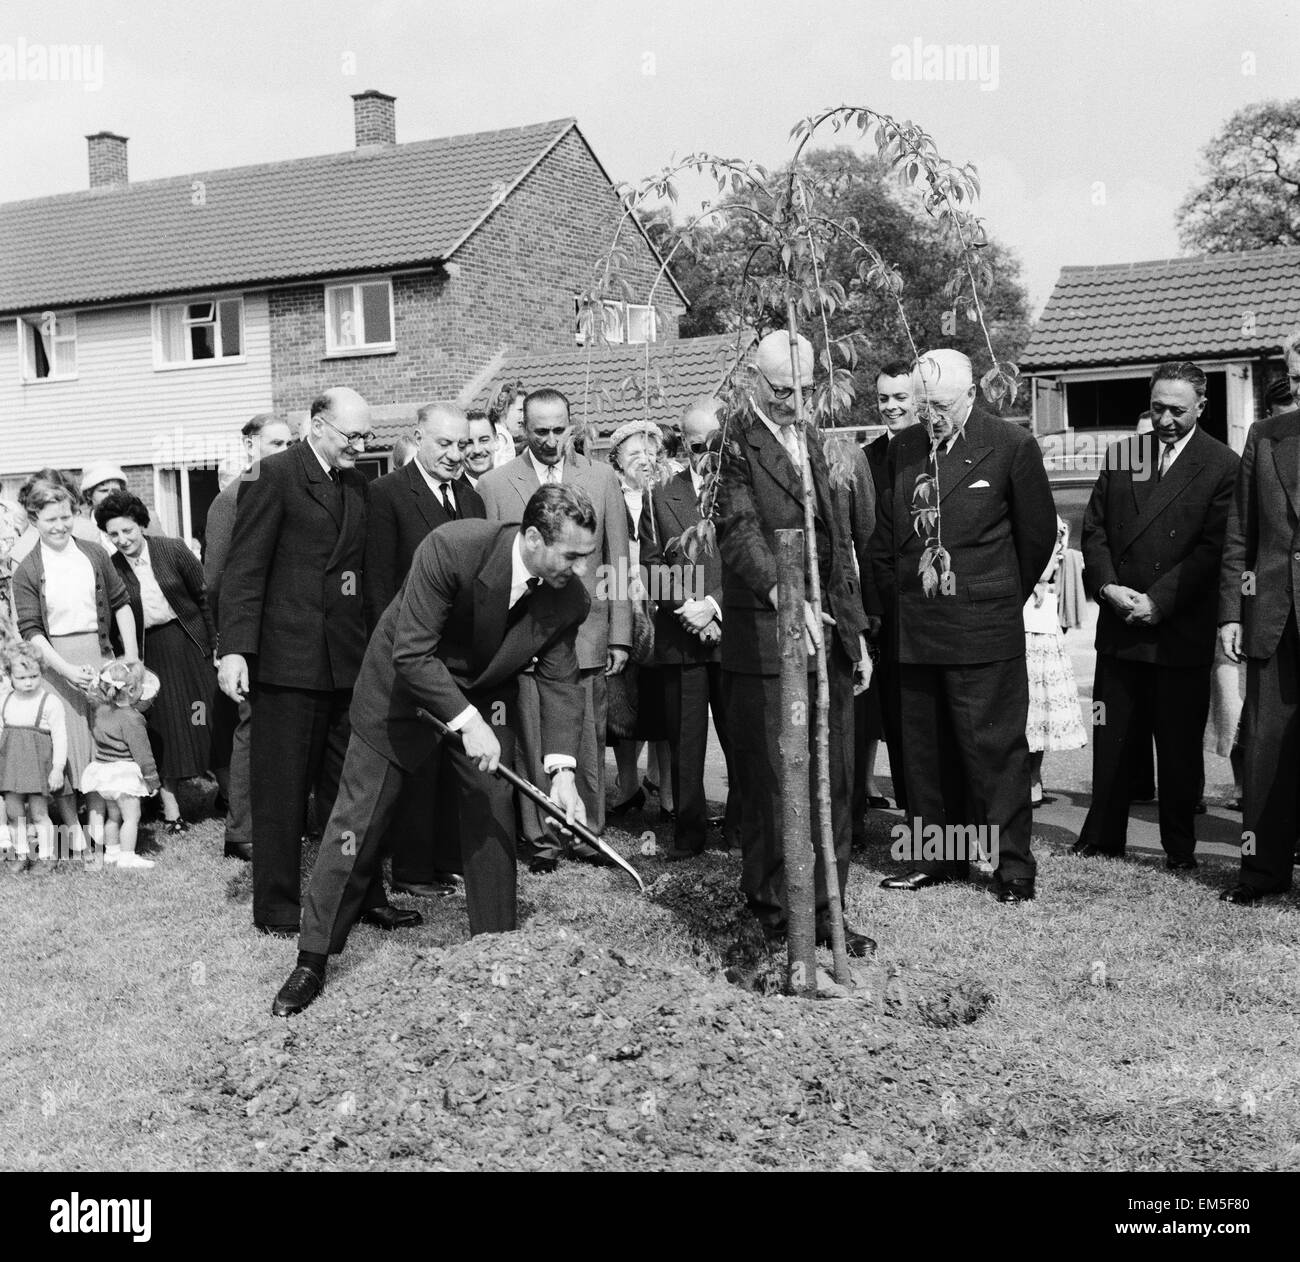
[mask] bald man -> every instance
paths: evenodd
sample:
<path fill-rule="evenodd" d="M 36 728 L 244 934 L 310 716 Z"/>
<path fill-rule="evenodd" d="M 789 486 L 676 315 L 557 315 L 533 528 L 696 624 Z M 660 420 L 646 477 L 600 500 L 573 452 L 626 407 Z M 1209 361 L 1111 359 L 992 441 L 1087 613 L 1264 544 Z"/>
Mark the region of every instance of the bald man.
<path fill-rule="evenodd" d="M 827 463 L 818 432 L 805 426 L 802 444 L 798 432 L 790 339 L 780 330 L 760 341 L 749 380 L 749 410 L 741 426 L 731 428 L 722 453 L 716 518 L 722 566 L 722 665 L 728 727 L 742 801 L 743 892 L 770 941 L 784 936 L 787 914 L 780 818 L 780 669 L 776 614 L 776 531 L 805 528 L 805 497 L 800 454 L 805 443 L 814 490 L 815 547 L 825 619 L 829 681 L 829 769 L 832 823 L 837 872 L 827 875 L 818 847 L 815 874 L 818 942 L 829 942 L 827 882 L 836 879 L 843 899 L 850 860 L 854 676 L 868 671 L 864 636 L 866 621 L 851 539 L 832 496 Z M 798 338 L 800 381 L 806 391 L 813 383 L 813 352 L 806 339 Z M 848 953 L 864 957 L 875 948 L 870 938 L 847 929 Z M 813 624 L 811 604 L 804 604 L 809 640 L 821 640 L 824 628 Z M 813 827 L 819 828 L 816 788 L 812 781 Z M 811 674 L 816 661 L 809 655 L 810 698 L 816 698 Z M 816 723 L 808 721 L 809 744 L 815 740 Z"/>
<path fill-rule="evenodd" d="M 230 698 L 252 703 L 250 753 L 255 928 L 275 936 L 296 937 L 299 929 L 300 847 L 309 792 L 315 788 L 319 818 L 329 817 L 349 737 L 348 709 L 367 639 L 362 586 L 368 486 L 354 465 L 372 436 L 370 407 L 354 389 L 325 390 L 311 405 L 305 441 L 260 461 L 257 477 L 244 482 L 239 491 L 232 539 L 221 587 L 219 684 Z M 388 907 L 381 880 L 366 891 L 364 919 L 387 929 L 419 921 L 415 914 Z"/>
<path fill-rule="evenodd" d="M 909 871 L 881 882 L 885 889 L 913 891 L 968 874 L 966 826 L 984 828 L 983 839 L 998 859 L 993 889 L 1000 902 L 1019 903 L 1035 897 L 1035 866 L 1031 851 L 1030 761 L 1025 731 L 1028 705 L 1023 607 L 1054 550 L 1057 516 L 1039 448 L 1030 431 L 977 409 L 970 361 L 958 351 L 943 349 L 923 355 L 912 375 L 912 394 L 922 423 L 903 430 L 890 444 L 885 482 L 891 492 L 881 497 L 870 557 L 896 646 L 909 833 L 919 839 L 933 826 L 960 828 L 963 841 L 941 856 L 913 846 Z M 934 595 L 925 595 L 918 567 L 929 530 L 916 531 L 914 512 L 934 502 L 917 499 L 918 479 L 936 471 L 942 542 L 952 564 Z"/>

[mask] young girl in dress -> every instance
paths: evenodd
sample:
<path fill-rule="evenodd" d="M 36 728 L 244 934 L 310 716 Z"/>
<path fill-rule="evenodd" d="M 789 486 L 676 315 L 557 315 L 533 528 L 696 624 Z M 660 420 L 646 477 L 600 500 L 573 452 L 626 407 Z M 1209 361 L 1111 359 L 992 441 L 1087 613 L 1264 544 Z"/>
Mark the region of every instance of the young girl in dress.
<path fill-rule="evenodd" d="M 1040 770 L 1045 750 L 1081 749 L 1088 743 L 1081 718 L 1077 684 L 1064 640 L 1058 591 L 1068 538 L 1068 524 L 1058 516 L 1056 544 L 1053 553 L 1024 610 L 1029 701 L 1026 734 L 1031 757 L 1031 804 L 1037 807 L 1055 799 L 1044 796 Z"/>
<path fill-rule="evenodd" d="M 21 641 L 4 650 L 4 664 L 10 685 L 0 704 L 0 790 L 4 797 L 6 831 L 0 835 L 0 850 L 11 846 L 19 861 L 29 861 L 28 820 L 37 838 L 38 858 L 44 863 L 54 859 L 54 828 L 49 815 L 47 795 L 58 792 L 63 786 L 67 749 L 66 726 L 61 702 L 46 690 L 42 676 L 42 660 L 35 648 Z"/>
<path fill-rule="evenodd" d="M 87 796 L 92 836 L 104 840 L 104 865 L 130 869 L 149 869 L 155 864 L 135 853 L 140 815 L 140 799 L 158 792 L 160 781 L 151 751 L 145 720 L 137 708 L 145 691 L 146 669 L 138 662 L 113 661 L 100 670 L 95 689 L 97 701 L 92 727 L 94 758 L 83 775 L 82 786 Z"/>

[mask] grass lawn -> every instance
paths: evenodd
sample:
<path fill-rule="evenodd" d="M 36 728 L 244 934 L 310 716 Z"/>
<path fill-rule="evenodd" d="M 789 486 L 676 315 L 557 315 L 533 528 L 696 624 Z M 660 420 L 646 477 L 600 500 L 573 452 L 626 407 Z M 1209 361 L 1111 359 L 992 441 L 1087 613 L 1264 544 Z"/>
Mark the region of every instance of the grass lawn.
<path fill-rule="evenodd" d="M 552 877 L 520 876 L 523 932 L 468 941 L 462 899 L 420 905 L 426 924 L 405 934 L 358 928 L 315 1007 L 289 1022 L 272 1020 L 269 1003 L 294 960 L 294 945 L 252 932 L 248 868 L 220 858 L 219 827 L 209 820 L 164 845 L 153 872 L 0 872 L 7 964 L 0 979 L 4 1075 L 0 1082 L 0 1168 L 34 1170 L 376 1168 L 1300 1169 L 1300 1065 L 1294 1047 L 1300 1004 L 1300 910 L 1292 897 L 1241 910 L 1216 901 L 1234 867 L 1212 860 L 1190 879 L 1169 875 L 1155 860 L 1085 861 L 1041 843 L 1038 901 L 1001 908 L 982 886 L 950 887 L 913 896 L 882 893 L 890 817 L 880 817 L 851 877 L 849 921 L 880 940 L 879 959 L 858 969 L 860 998 L 810 1003 L 746 993 L 720 979 L 719 941 L 664 903 L 642 899 L 625 875 L 568 864 Z M 637 854 L 644 823 L 610 837 L 649 878 L 722 873 L 728 891 L 739 864 L 718 853 L 684 866 Z M 727 896 L 715 895 L 717 919 L 729 915 Z M 964 1009 L 966 995 L 992 998 Z"/>

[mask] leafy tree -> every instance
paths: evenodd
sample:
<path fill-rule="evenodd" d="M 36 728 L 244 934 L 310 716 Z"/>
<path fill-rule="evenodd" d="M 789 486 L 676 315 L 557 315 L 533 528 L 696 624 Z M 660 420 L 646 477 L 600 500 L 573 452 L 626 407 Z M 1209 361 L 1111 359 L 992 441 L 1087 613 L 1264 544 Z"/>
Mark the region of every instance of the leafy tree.
<path fill-rule="evenodd" d="M 1180 241 L 1187 251 L 1224 252 L 1300 244 L 1300 99 L 1281 102 L 1270 101 L 1247 106 L 1231 116 L 1202 152 L 1204 180 L 1189 192 L 1176 213 Z"/>
<path fill-rule="evenodd" d="M 800 165 L 812 197 L 815 215 L 856 225 L 901 276 L 909 323 L 919 349 L 949 346 L 969 355 L 980 374 L 991 366 L 983 331 L 963 303 L 955 309 L 949 282 L 960 260 L 960 244 L 925 209 L 919 196 L 902 189 L 879 158 L 865 158 L 846 147 L 810 151 Z M 721 200 L 722 222 L 682 226 L 663 208 L 648 217 L 647 228 L 664 254 L 674 250 L 672 271 L 693 305 L 679 326 L 682 337 L 728 332 L 749 324 L 761 331 L 785 325 L 784 301 L 776 284 L 784 268 L 764 222 L 755 214 L 727 213 L 741 207 L 760 210 L 764 199 L 747 187 Z M 843 287 L 846 301 L 828 319 L 831 337 L 859 330 L 867 347 L 855 371 L 855 403 L 837 424 L 874 422 L 874 374 L 880 363 L 913 356 L 894 296 L 859 277 L 859 257 L 851 240 L 837 235 L 826 244 L 825 279 Z M 1028 304 L 1016 256 L 997 243 L 988 241 L 979 251 L 989 270 L 988 284 L 981 289 L 984 317 L 999 360 L 1016 361 L 1029 336 Z M 773 173 L 768 183 L 775 187 L 790 177 L 788 168 Z"/>

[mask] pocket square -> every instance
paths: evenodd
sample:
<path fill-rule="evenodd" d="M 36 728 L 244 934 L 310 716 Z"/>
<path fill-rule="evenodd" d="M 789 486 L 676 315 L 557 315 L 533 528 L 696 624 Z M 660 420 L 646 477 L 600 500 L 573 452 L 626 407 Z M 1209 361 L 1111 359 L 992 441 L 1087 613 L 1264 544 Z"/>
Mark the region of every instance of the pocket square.
<path fill-rule="evenodd" d="M 982 479 L 969 484 L 969 489 L 977 489 L 988 488 L 990 485 L 988 481 Z"/>

